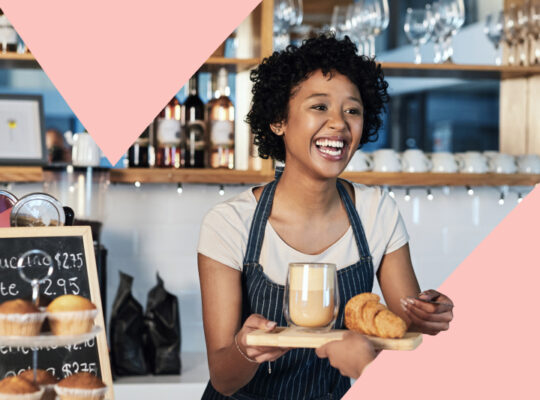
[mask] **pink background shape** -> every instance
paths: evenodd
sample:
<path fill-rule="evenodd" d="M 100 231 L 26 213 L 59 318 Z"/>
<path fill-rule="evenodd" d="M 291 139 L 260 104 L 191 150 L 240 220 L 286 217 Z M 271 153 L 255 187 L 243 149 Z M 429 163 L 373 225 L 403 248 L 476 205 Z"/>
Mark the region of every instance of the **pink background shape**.
<path fill-rule="evenodd" d="M 441 400 L 470 399 L 540 399 L 540 390 L 538 384 L 540 349 L 538 337 L 540 333 L 539 287 L 540 277 L 539 255 L 540 187 L 530 193 L 470 255 L 440 287 L 440 291 L 451 297 L 455 304 L 453 321 L 449 331 L 433 336 L 423 335 L 424 342 L 412 352 L 384 351 L 369 367 L 345 396 L 346 400 L 371 398 L 408 400 L 426 398 Z"/>
<path fill-rule="evenodd" d="M 0 227 L 10 227 L 10 220 L 11 208 L 0 212 Z"/>
<path fill-rule="evenodd" d="M 112 164 L 116 162 L 164 106 L 223 41 L 258 4 L 261 0 L 236 0 L 228 1 L 206 0 L 187 1 L 169 0 L 138 1 L 128 0 L 104 0 L 84 1 L 62 0 L 35 1 L 25 0 L 1 0 L 1 7 L 50 79 Z"/>

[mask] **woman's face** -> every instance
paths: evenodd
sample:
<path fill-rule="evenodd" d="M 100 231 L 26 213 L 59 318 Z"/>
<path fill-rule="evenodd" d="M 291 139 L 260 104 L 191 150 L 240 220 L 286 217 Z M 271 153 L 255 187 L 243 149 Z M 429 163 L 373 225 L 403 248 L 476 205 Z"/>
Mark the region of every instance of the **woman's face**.
<path fill-rule="evenodd" d="M 358 147 L 361 138 L 363 125 L 363 105 L 358 88 L 345 76 L 335 72 L 325 77 L 320 70 L 315 72 L 295 89 L 289 103 L 288 119 L 281 127 L 281 132 L 284 136 L 286 152 L 286 165 L 300 168 L 313 173 L 318 176 L 329 178 L 339 175 L 344 169 Z"/>

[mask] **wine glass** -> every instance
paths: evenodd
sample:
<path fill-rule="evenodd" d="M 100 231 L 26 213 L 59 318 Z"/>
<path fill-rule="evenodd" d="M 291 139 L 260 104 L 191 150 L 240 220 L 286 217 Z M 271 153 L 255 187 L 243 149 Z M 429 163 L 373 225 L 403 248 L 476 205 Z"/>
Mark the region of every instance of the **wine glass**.
<path fill-rule="evenodd" d="M 414 47 L 415 51 L 415 64 L 420 64 L 421 62 L 420 45 L 424 45 L 428 41 L 432 34 L 434 26 L 434 20 L 429 5 L 426 5 L 426 7 L 421 9 L 416 9 L 408 8 L 407 10 L 404 27 L 405 34 Z"/>
<path fill-rule="evenodd" d="M 343 39 L 345 35 L 349 34 L 351 29 L 350 10 L 349 6 L 336 5 L 333 9 L 333 12 L 331 20 L 330 29 L 336 36 L 339 39 Z"/>
<path fill-rule="evenodd" d="M 540 63 L 540 48 L 539 44 L 540 34 L 540 0 L 532 0 L 530 6 L 529 28 L 529 32 L 531 36 L 531 42 L 533 47 L 531 64 L 535 65 Z"/>
<path fill-rule="evenodd" d="M 509 65 L 516 65 L 516 57 L 515 53 L 517 45 L 518 37 L 518 29 L 517 24 L 518 17 L 517 12 L 517 8 L 515 4 L 511 4 L 511 5 L 504 13 L 504 24 L 503 26 L 504 40 L 507 46 L 508 52 L 508 58 L 507 60 Z"/>
<path fill-rule="evenodd" d="M 488 38 L 491 42 L 495 48 L 496 56 L 496 65 L 501 65 L 501 58 L 499 52 L 499 47 L 501 42 L 503 38 L 503 29 L 504 19 L 502 11 L 500 11 L 488 15 L 485 22 L 484 31 Z"/>
<path fill-rule="evenodd" d="M 453 47 L 452 42 L 453 38 L 465 22 L 465 8 L 463 0 L 438 0 L 438 7 L 441 21 L 445 27 L 445 35 L 443 43 L 443 51 L 442 62 L 447 63 L 453 63 Z"/>

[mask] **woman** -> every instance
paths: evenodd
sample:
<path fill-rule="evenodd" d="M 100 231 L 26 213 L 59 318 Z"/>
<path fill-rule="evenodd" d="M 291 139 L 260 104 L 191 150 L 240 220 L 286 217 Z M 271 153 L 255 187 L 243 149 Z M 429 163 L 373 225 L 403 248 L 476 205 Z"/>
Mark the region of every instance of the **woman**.
<path fill-rule="evenodd" d="M 211 380 L 202 399 L 263 399 L 312 399 L 341 398 L 351 385 L 347 376 L 356 378 L 375 355 L 372 347 L 360 334 L 350 333 L 341 341 L 328 344 L 316 350 L 247 346 L 246 336 L 250 331 L 287 325 L 282 312 L 283 290 L 289 261 L 330 262 L 337 265 L 341 305 L 335 328 L 343 328 L 343 308 L 348 299 L 359 293 L 370 292 L 376 275 L 388 307 L 407 321 L 410 330 L 434 334 L 446 329 L 452 317 L 451 299 L 433 290 L 421 295 L 424 300 L 437 300 L 439 304 L 418 300 L 419 288 L 410 260 L 407 234 L 395 202 L 378 188 L 371 188 L 337 179 L 359 146 L 376 138 L 381 122 L 380 115 L 388 99 L 387 86 L 380 69 L 371 59 L 356 55 L 356 48 L 348 38 L 340 41 L 332 37 L 321 36 L 307 41 L 300 47 L 291 47 L 266 59 L 251 75 L 254 83 L 252 108 L 247 117 L 262 157 L 286 162 L 283 173 L 268 185 L 251 189 L 213 208 L 205 217 L 201 230 L 198 257 L 203 306 L 203 315 Z"/>

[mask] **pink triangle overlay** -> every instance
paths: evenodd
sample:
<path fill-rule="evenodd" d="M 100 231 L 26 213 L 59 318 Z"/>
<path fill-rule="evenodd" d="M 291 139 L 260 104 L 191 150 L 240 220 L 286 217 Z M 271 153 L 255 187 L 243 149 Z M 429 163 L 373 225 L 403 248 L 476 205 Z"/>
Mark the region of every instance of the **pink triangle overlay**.
<path fill-rule="evenodd" d="M 454 317 L 450 330 L 433 337 L 425 335 L 423 343 L 412 352 L 383 352 L 377 360 L 367 367 L 364 373 L 345 396 L 345 400 L 372 398 L 385 399 L 416 400 L 422 398 L 434 398 L 438 400 L 473 399 L 540 399 L 540 390 L 538 386 L 538 361 L 540 357 L 540 344 L 538 337 L 540 330 L 540 300 L 538 286 L 540 279 L 539 255 L 540 187 L 531 192 L 467 258 L 441 286 L 439 290 L 452 298 L 455 304 Z"/>
<path fill-rule="evenodd" d="M 135 2 L 126 0 L 97 0 L 90 2 L 66 0 L 35 1 L 23 0 L 0 0 L 0 6 L 52 82 L 113 165 L 119 160 L 122 155 L 164 106 L 223 41 L 249 14 L 261 0 L 240 0 L 226 1 L 204 0 L 191 1 L 161 0 Z"/>

